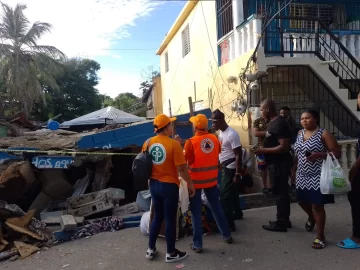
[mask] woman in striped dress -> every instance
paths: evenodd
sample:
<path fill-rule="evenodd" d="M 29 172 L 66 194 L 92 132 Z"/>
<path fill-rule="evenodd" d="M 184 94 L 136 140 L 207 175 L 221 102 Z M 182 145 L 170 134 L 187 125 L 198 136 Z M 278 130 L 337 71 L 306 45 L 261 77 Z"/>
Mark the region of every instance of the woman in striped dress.
<path fill-rule="evenodd" d="M 324 205 L 330 203 L 334 203 L 334 195 L 323 195 L 320 191 L 320 178 L 322 165 L 322 161 L 327 157 L 327 153 L 332 152 L 336 158 L 340 158 L 340 148 L 334 136 L 326 130 L 322 129 L 318 127 L 319 113 L 314 110 L 308 110 L 303 113 L 301 117 L 301 123 L 303 130 L 299 131 L 295 145 L 296 161 L 296 190 L 298 203 L 308 215 L 308 220 L 305 225 L 305 229 L 309 232 L 313 230 L 316 224 L 317 230 L 317 235 L 311 246 L 315 249 L 323 249 L 326 245 L 324 230 L 325 226 L 326 216 Z"/>

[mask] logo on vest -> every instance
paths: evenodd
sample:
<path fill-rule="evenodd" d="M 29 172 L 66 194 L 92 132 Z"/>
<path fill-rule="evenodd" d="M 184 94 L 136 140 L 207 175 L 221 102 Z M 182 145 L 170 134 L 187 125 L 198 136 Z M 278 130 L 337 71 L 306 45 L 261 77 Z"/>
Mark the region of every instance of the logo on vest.
<path fill-rule="evenodd" d="M 214 143 L 211 139 L 207 138 L 206 138 L 202 140 L 200 146 L 202 151 L 207 154 L 212 152 L 214 148 Z"/>
<path fill-rule="evenodd" d="M 159 143 L 152 144 L 149 150 L 150 155 L 152 156 L 153 164 L 158 165 L 159 165 L 163 164 L 166 158 L 166 153 L 165 149 L 163 145 Z"/>

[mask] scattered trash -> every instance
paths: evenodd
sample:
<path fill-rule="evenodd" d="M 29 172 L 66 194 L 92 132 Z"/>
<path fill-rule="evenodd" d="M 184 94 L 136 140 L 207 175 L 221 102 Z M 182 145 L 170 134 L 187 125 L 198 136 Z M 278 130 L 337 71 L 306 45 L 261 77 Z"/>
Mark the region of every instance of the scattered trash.
<path fill-rule="evenodd" d="M 65 264 L 67 265 L 63 265 L 62 268 L 65 268 L 71 265 L 69 264 Z"/>
<path fill-rule="evenodd" d="M 18 250 L 20 254 L 22 259 L 23 259 L 33 254 L 38 251 L 39 251 L 39 248 L 35 247 L 37 246 L 30 245 L 20 241 L 14 241 L 14 244 L 17 249 Z"/>
<path fill-rule="evenodd" d="M 14 255 L 16 256 L 11 257 L 9 260 L 13 262 L 19 259 L 21 257 L 18 255 Z"/>
<path fill-rule="evenodd" d="M 249 263 L 253 261 L 254 260 L 249 258 L 244 260 L 242 261 L 248 263 Z"/>
<path fill-rule="evenodd" d="M 178 269 L 181 269 L 185 267 L 185 264 L 180 264 L 176 265 L 177 270 Z"/>

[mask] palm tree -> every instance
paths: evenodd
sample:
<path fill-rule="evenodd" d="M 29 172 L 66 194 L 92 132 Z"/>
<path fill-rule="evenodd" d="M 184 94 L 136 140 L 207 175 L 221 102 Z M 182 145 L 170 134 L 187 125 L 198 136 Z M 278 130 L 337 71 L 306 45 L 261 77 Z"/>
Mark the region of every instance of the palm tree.
<path fill-rule="evenodd" d="M 51 28 L 50 24 L 42 22 L 36 22 L 31 26 L 29 21 L 24 14 L 24 11 L 28 6 L 17 4 L 14 9 L 8 5 L 0 2 L 3 11 L 0 20 L 0 79 L 2 78 L 4 82 L 4 87 L 9 101 L 15 101 L 20 103 L 25 114 L 28 115 L 36 101 L 42 98 L 45 104 L 43 85 L 49 85 L 56 90 L 57 86 L 54 76 L 62 71 L 59 61 L 66 56 L 53 46 L 38 45 L 37 42 L 44 34 L 50 32 Z M 0 118 L 3 110 L 3 100 L 0 100 Z"/>

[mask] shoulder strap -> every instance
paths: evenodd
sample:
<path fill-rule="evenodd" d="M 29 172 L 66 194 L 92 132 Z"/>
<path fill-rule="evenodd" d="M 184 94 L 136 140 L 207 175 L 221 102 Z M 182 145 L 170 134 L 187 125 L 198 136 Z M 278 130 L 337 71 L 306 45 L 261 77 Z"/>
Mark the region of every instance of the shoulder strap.
<path fill-rule="evenodd" d="M 147 139 L 149 140 L 146 140 L 145 144 L 146 142 L 146 150 L 143 152 L 148 152 L 149 150 L 149 146 L 151 138 Z"/>

